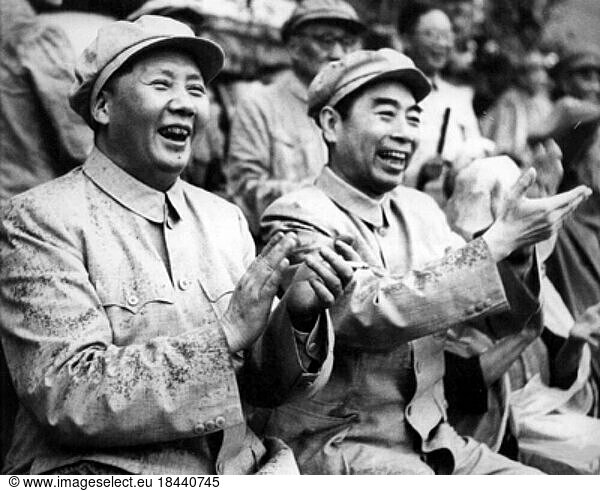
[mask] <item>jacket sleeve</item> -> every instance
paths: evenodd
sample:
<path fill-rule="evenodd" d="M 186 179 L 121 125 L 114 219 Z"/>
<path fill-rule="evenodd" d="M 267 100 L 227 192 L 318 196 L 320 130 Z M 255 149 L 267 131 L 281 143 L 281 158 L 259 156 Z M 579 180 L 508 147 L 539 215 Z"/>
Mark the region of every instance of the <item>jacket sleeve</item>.
<path fill-rule="evenodd" d="M 144 343 L 121 346 L 114 345 L 111 325 L 87 272 L 79 236 L 57 220 L 39 218 L 45 215 L 22 199 L 12 202 L 0 216 L 0 324 L 7 361 L 20 402 L 61 444 L 98 447 L 146 444 L 193 437 L 243 423 L 243 417 L 235 375 L 225 339 L 218 321 L 201 330 L 189 331 L 181 335 L 158 337 Z"/>
<path fill-rule="evenodd" d="M 272 147 L 272 131 L 260 103 L 256 101 L 254 97 L 249 97 L 240 101 L 233 119 L 232 124 L 228 157 L 224 170 L 227 181 L 228 193 L 234 201 L 244 212 L 252 232 L 257 235 L 260 217 L 269 204 L 282 195 L 299 187 L 299 183 L 286 180 L 273 178 Z"/>
<path fill-rule="evenodd" d="M 445 330 L 454 324 L 504 310 L 508 306 L 498 270 L 483 239 L 477 239 L 467 244 L 449 251 L 440 259 L 400 275 L 391 274 L 385 270 L 365 264 L 357 269 L 342 295 L 330 310 L 337 344 L 374 351 L 387 350 L 409 341 Z M 311 243 L 331 242 L 332 233 L 323 225 L 312 225 L 307 214 L 300 215 L 292 204 L 288 210 L 285 206 L 273 206 L 263 217 L 263 230 L 269 235 L 279 230 L 295 230 L 299 236 Z"/>

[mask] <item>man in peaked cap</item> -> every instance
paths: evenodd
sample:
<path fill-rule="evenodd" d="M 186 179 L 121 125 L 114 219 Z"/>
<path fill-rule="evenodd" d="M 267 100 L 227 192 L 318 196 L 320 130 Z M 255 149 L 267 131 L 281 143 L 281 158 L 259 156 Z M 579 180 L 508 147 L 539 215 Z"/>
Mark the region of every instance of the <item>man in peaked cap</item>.
<path fill-rule="evenodd" d="M 275 405 L 286 397 L 317 389 L 330 368 L 328 323 L 323 311 L 353 274 L 351 268 L 332 250 L 324 250 L 318 261 L 306 262 L 318 278 L 299 283 L 303 291 L 286 298 L 270 313 L 275 292 L 296 241 L 294 234 L 278 234 L 254 261 L 254 246 L 241 211 L 219 198 L 181 181 L 179 176 L 190 157 L 192 137 L 205 127 L 209 109 L 205 86 L 223 66 L 223 52 L 215 43 L 196 37 L 185 24 L 161 16 L 143 16 L 134 22 L 120 21 L 101 28 L 94 42 L 85 50 L 76 69 L 77 84 L 70 98 L 71 107 L 95 130 L 95 147 L 84 165 L 61 178 L 11 199 L 0 214 L 0 324 L 3 346 L 20 404 L 12 443 L 4 470 L 9 473 L 108 474 L 126 473 L 243 474 L 257 472 L 297 472 L 291 451 L 279 440 L 261 440 L 246 428 L 240 393 L 247 394 L 250 403 Z"/>
<path fill-rule="evenodd" d="M 366 29 L 353 8 L 342 0 L 305 0 L 298 5 L 281 29 L 281 35 L 291 57 L 292 69 L 282 72 L 268 85 L 257 88 L 240 100 L 231 127 L 229 154 L 224 170 L 229 194 L 245 213 L 253 233 L 257 234 L 260 215 L 271 202 L 283 194 L 311 183 L 318 174 L 326 161 L 326 149 L 318 126 L 306 116 L 307 102 L 307 86 L 323 65 L 361 47 L 360 34 Z"/>
<path fill-rule="evenodd" d="M 356 251 L 354 275 L 331 309 L 335 340 L 333 372 L 326 386 L 312 396 L 276 408 L 267 423 L 266 433 L 279 436 L 292 446 L 302 473 L 423 474 L 441 473 L 470 474 L 538 472 L 497 454 L 478 442 L 460 437 L 447 422 L 443 384 L 445 335 L 451 325 L 502 311 L 510 303 L 524 317 L 533 315 L 540 306 L 533 293 L 505 279 L 495 264 L 516 249 L 526 247 L 547 236 L 590 191 L 584 187 L 550 198 L 531 200 L 523 196 L 536 177 L 533 170 L 524 173 L 498 204 L 496 219 L 481 237 L 467 243 L 451 231 L 442 212 L 428 195 L 400 185 L 419 138 L 420 102 L 429 92 L 430 84 L 410 58 L 390 49 L 376 51 L 358 51 L 328 65 L 316 76 L 309 89 L 309 113 L 318 121 L 329 149 L 329 162 L 313 185 L 277 199 L 267 210 L 260 221 L 265 238 L 281 232 L 296 231 L 302 250 L 308 251 L 320 244 L 338 243 L 338 249 L 348 248 L 339 238 L 352 242 Z"/>

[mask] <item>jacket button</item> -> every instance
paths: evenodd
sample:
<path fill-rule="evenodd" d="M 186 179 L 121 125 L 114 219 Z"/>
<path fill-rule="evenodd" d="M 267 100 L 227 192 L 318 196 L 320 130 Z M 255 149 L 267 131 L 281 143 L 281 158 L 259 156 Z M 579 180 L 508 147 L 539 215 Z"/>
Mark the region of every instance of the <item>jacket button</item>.
<path fill-rule="evenodd" d="M 377 228 L 377 233 L 381 236 L 383 237 L 387 235 L 387 228 L 383 226 Z"/>
<path fill-rule="evenodd" d="M 221 416 L 220 416 L 216 418 L 215 419 L 215 423 L 217 427 L 222 428 L 224 427 L 225 423 L 225 418 Z"/>
<path fill-rule="evenodd" d="M 417 361 L 415 365 L 415 372 L 420 374 L 422 365 L 420 361 Z"/>
<path fill-rule="evenodd" d="M 216 427 L 215 421 L 209 420 L 205 422 L 205 426 L 207 431 L 213 431 Z"/>
<path fill-rule="evenodd" d="M 188 279 L 180 279 L 178 283 L 180 289 L 184 291 L 190 288 L 191 284 L 191 281 Z"/>
<path fill-rule="evenodd" d="M 136 306 L 139 302 L 139 298 L 136 295 L 132 294 L 127 297 L 127 303 L 132 306 Z"/>
<path fill-rule="evenodd" d="M 203 423 L 199 423 L 197 424 L 196 424 L 193 430 L 195 434 L 201 434 L 205 433 L 206 429 L 204 424 Z"/>

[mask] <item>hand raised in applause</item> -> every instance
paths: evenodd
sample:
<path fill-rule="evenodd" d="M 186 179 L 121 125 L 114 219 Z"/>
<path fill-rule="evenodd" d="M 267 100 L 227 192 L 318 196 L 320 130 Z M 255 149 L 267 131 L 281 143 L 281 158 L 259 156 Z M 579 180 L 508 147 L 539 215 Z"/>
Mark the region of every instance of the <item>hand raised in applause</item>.
<path fill-rule="evenodd" d="M 280 232 L 274 235 L 262 251 L 250 265 L 237 284 L 222 320 L 223 329 L 232 353 L 250 347 L 266 328 L 274 297 L 278 291 L 283 274 L 289 266 L 289 261 L 287 257 L 297 245 L 297 239 L 294 233 L 284 234 Z"/>
<path fill-rule="evenodd" d="M 515 184 L 503 199 L 492 196 L 492 209 L 495 220 L 489 229 L 483 234 L 492 256 L 496 262 L 502 260 L 515 249 L 532 245 L 548 238 L 557 231 L 565 217 L 570 213 L 585 199 L 591 194 L 591 190 L 586 186 L 579 186 L 569 191 L 552 196 L 543 198 L 533 199 L 526 197 L 526 193 L 536 180 L 536 170 L 531 168 L 523 172 Z"/>

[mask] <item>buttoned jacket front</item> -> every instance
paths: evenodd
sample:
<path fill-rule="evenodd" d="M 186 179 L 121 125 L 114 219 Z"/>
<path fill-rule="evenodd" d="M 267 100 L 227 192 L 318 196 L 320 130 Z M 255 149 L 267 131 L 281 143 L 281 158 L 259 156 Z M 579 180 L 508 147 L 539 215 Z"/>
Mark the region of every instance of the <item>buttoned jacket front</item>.
<path fill-rule="evenodd" d="M 355 248 L 366 264 L 355 271 L 353 279 L 331 311 L 335 334 L 333 373 L 325 388 L 312 397 L 280 407 L 273 412 L 267 431 L 286 440 L 294 449 L 301 471 L 308 473 L 366 473 L 371 474 L 432 473 L 419 456 L 444 448 L 450 452 L 449 467 L 457 435 L 447 423 L 442 380 L 444 369 L 443 351 L 447 328 L 454 324 L 505 308 L 507 304 L 499 274 L 482 238 L 467 244 L 450 230 L 443 214 L 431 198 L 420 192 L 401 186 L 377 202 L 346 183 L 326 166 L 314 186 L 282 197 L 268 208 L 261 221 L 263 233 L 268 237 L 278 230 L 295 230 L 306 247 L 331 243 L 338 236 L 352 237 Z"/>
<path fill-rule="evenodd" d="M 314 375 L 294 371 L 299 365 L 292 332 L 283 307 L 271 316 L 277 330 L 275 349 L 286 359 L 274 357 L 264 371 L 254 370 L 255 377 L 246 374 L 241 355 L 231 356 L 220 323 L 236 283 L 254 258 L 254 245 L 240 210 L 219 198 L 179 180 L 165 193 L 154 190 L 127 174 L 96 149 L 84 165 L 63 177 L 12 199 L 3 209 L 0 232 L 0 323 L 7 360 L 20 402 L 13 445 L 7 459 L 6 471 L 41 473 L 79 460 L 93 460 L 137 473 L 198 474 L 255 472 L 266 451 L 261 441 L 246 427 L 236 374 L 241 370 L 252 383 L 263 384 L 263 378 L 283 393 L 299 380 L 310 387 Z M 289 388 L 275 382 L 282 380 L 291 381 Z"/>

